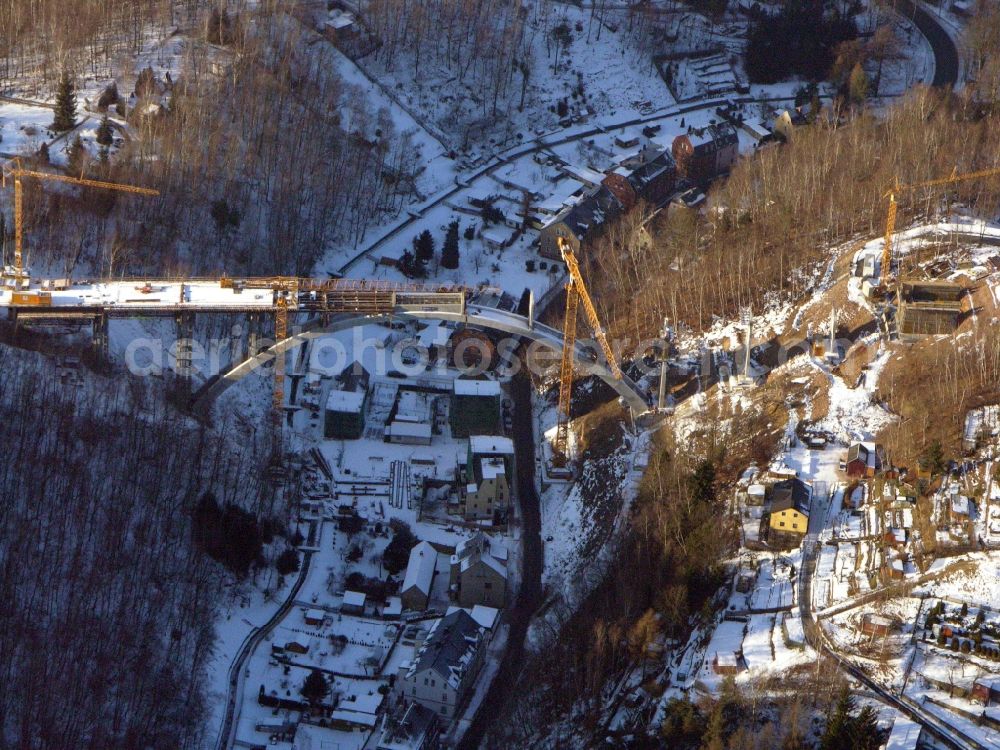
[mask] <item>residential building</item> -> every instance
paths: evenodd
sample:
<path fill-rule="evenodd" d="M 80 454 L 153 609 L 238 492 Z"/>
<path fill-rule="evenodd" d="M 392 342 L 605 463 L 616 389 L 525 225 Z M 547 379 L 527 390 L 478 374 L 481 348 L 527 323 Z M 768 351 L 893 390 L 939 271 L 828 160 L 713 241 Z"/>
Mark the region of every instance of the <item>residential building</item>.
<path fill-rule="evenodd" d="M 338 439 L 351 440 L 360 438 L 364 428 L 364 414 L 367 402 L 367 390 L 331 390 L 326 403 L 324 426 L 324 436 L 329 439 Z"/>
<path fill-rule="evenodd" d="M 640 154 L 644 160 L 628 176 L 628 181 L 639 198 L 656 207 L 661 207 L 669 201 L 675 190 L 677 181 L 677 166 L 674 158 L 669 150 L 659 149 L 644 149 Z"/>
<path fill-rule="evenodd" d="M 467 520 L 476 521 L 486 520 L 505 525 L 511 499 L 511 493 L 514 450 L 512 440 L 501 436 L 477 435 L 470 437 L 466 463 L 458 469 L 458 507 L 453 509 Z"/>
<path fill-rule="evenodd" d="M 438 747 L 441 730 L 440 721 L 437 714 L 418 703 L 400 703 L 395 709 L 383 715 L 378 742 L 375 750 L 433 750 Z"/>
<path fill-rule="evenodd" d="M 879 444 L 870 442 L 860 442 L 850 445 L 845 465 L 845 471 L 849 477 L 874 477 L 884 470 L 887 464 L 883 447 Z"/>
<path fill-rule="evenodd" d="M 812 489 L 798 478 L 792 478 L 775 483 L 772 488 L 769 527 L 771 531 L 769 538 L 774 542 L 780 543 L 790 541 L 797 543 L 797 539 L 807 533 Z"/>
<path fill-rule="evenodd" d="M 808 120 L 801 108 L 786 109 L 776 114 L 773 123 L 772 130 L 774 134 L 787 142 L 791 141 L 795 130 L 808 124 Z"/>
<path fill-rule="evenodd" d="M 487 636 L 487 630 L 476 622 L 466 610 L 458 609 L 435 622 L 413 660 L 402 664 L 395 683 L 394 689 L 399 700 L 406 703 L 417 703 L 446 719 L 451 719 L 460 714 L 469 696 L 482 662 L 482 646 Z"/>
<path fill-rule="evenodd" d="M 450 588 L 461 607 L 472 607 L 482 605 L 498 609 L 505 605 L 507 578 L 507 547 L 483 532 L 479 532 L 459 544 L 450 559 Z"/>
<path fill-rule="evenodd" d="M 673 141 L 671 151 L 676 164 L 677 176 L 703 186 L 719 175 L 729 171 L 738 156 L 738 135 L 736 130 L 729 122 L 690 130 L 689 133 L 677 136 Z"/>
<path fill-rule="evenodd" d="M 364 614 L 366 599 L 366 594 L 356 591 L 346 590 L 343 595 L 341 607 L 341 612 L 349 614 Z"/>
<path fill-rule="evenodd" d="M 574 205 L 562 211 L 541 229 L 539 253 L 544 257 L 554 260 L 562 260 L 557 239 L 563 238 L 576 254 L 580 254 L 586 241 L 592 241 L 599 233 L 607 221 L 623 213 L 624 209 L 617 196 L 608 186 L 601 184 L 598 188 Z"/>
<path fill-rule="evenodd" d="M 437 550 L 426 541 L 421 541 L 411 549 L 403 583 L 399 593 L 404 608 L 419 611 L 427 608 L 437 557 Z"/>

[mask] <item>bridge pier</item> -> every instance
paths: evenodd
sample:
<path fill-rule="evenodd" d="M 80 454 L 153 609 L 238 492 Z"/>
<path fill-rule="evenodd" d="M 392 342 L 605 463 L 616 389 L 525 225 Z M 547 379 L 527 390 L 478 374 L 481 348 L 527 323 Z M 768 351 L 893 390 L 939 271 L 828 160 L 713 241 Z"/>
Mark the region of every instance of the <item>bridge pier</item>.
<path fill-rule="evenodd" d="M 96 360 L 101 363 L 106 363 L 110 360 L 109 345 L 109 322 L 107 314 L 103 313 L 99 313 L 92 318 L 92 350 Z"/>
<path fill-rule="evenodd" d="M 193 348 L 195 313 L 183 312 L 175 316 L 177 336 L 175 347 L 175 375 L 183 388 L 189 390 L 191 377 L 193 369 Z"/>
<path fill-rule="evenodd" d="M 263 327 L 263 314 L 255 312 L 250 312 L 247 316 L 247 358 L 254 357 L 259 353 L 261 336 Z"/>

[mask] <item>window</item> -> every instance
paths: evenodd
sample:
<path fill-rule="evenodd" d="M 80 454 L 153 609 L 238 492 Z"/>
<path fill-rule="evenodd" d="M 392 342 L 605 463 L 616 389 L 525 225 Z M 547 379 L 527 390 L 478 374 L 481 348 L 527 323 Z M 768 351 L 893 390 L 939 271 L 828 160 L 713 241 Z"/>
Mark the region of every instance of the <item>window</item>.
<path fill-rule="evenodd" d="M 416 693 L 416 686 L 414 685 L 412 689 L 412 693 L 415 697 Z"/>
<path fill-rule="evenodd" d="M 440 710 L 440 713 L 443 715 L 447 715 L 447 707 L 443 706 L 442 706 Z"/>
<path fill-rule="evenodd" d="M 487 590 L 492 588 L 492 583 L 490 582 L 484 582 L 484 588 L 487 589 Z"/>
<path fill-rule="evenodd" d="M 436 687 L 436 680 L 432 679 L 430 682 L 430 686 L 435 687 Z"/>
<path fill-rule="evenodd" d="M 442 695 L 442 700 L 443 702 L 447 702 L 448 698 L 447 694 L 446 693 Z"/>
<path fill-rule="evenodd" d="M 427 686 L 428 684 L 428 679 L 426 676 L 424 679 L 424 685 Z"/>
<path fill-rule="evenodd" d="M 781 521 L 779 525 L 781 526 L 779 527 L 785 527 L 786 525 L 784 521 Z"/>

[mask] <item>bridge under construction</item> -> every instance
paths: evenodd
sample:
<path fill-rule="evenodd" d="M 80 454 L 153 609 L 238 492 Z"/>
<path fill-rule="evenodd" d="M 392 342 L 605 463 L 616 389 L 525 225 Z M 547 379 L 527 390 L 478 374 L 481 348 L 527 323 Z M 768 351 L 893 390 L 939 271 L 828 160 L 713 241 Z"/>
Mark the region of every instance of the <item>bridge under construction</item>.
<path fill-rule="evenodd" d="M 391 282 L 382 280 L 316 279 L 296 277 L 214 278 L 103 280 L 82 281 L 52 280 L 23 284 L 20 288 L 0 290 L 0 306 L 13 324 L 80 322 L 92 324 L 94 353 L 107 358 L 109 320 L 148 317 L 174 318 L 179 339 L 192 339 L 195 316 L 209 314 L 243 314 L 253 321 L 274 318 L 274 344 L 262 349 L 250 342 L 246 358 L 208 384 L 193 404 L 197 408 L 210 406 L 220 392 L 266 361 L 274 361 L 274 415 L 282 414 L 285 355 L 306 340 L 335 330 L 396 319 L 437 319 L 521 336 L 546 343 L 556 350 L 565 349 L 565 338 L 558 330 L 536 323 L 531 310 L 527 317 L 496 308 L 501 291 L 491 287 L 470 288 L 452 284 Z M 570 358 L 587 363 L 595 374 L 614 388 L 636 415 L 647 410 L 646 396 L 638 385 L 605 362 L 594 361 L 592 351 L 580 342 L 569 340 Z M 191 370 L 179 354 L 177 368 L 182 374 Z M 294 331 L 289 333 L 289 320 L 295 321 Z"/>

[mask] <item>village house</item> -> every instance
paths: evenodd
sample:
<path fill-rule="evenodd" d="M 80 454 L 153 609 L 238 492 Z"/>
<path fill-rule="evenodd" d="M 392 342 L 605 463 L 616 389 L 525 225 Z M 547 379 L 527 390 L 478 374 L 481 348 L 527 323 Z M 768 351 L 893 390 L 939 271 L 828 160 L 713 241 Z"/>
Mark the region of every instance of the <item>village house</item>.
<path fill-rule="evenodd" d="M 715 673 L 721 675 L 736 675 L 740 670 L 740 662 L 739 657 L 736 653 L 730 652 L 717 652 L 714 656 L 712 662 L 712 668 Z"/>
<path fill-rule="evenodd" d="M 436 565 L 437 555 L 435 548 L 426 541 L 421 541 L 411 549 L 408 563 L 399 595 L 404 608 L 416 611 L 422 611 L 427 607 Z"/>
<path fill-rule="evenodd" d="M 383 715 L 376 750 L 430 750 L 438 747 L 441 730 L 441 725 L 437 714 L 418 703 L 401 703 L 395 709 Z"/>
<path fill-rule="evenodd" d="M 807 534 L 811 496 L 811 487 L 796 477 L 775 483 L 772 487 L 769 526 L 769 538 L 774 545 L 789 543 L 797 545 L 802 536 Z"/>
<path fill-rule="evenodd" d="M 501 436 L 478 435 L 470 437 L 466 463 L 458 468 L 458 506 L 454 510 L 470 521 L 491 521 L 497 524 L 505 524 L 511 498 L 511 481 L 514 450 L 512 440 Z"/>
<path fill-rule="evenodd" d="M 644 158 L 641 163 L 628 174 L 627 179 L 636 195 L 651 206 L 659 208 L 666 204 L 675 191 L 677 180 L 677 167 L 673 156 L 669 150 L 657 149 L 643 149 L 639 155 Z"/>
<path fill-rule="evenodd" d="M 607 221 L 623 213 L 623 208 L 615 194 L 606 185 L 602 184 L 580 201 L 564 210 L 543 226 L 539 240 L 539 252 L 542 257 L 554 260 L 561 260 L 561 254 L 558 243 L 559 238 L 565 240 L 575 253 L 580 253 L 585 241 L 594 239 Z"/>
<path fill-rule="evenodd" d="M 446 719 L 451 719 L 460 713 L 469 696 L 482 662 L 482 646 L 487 636 L 487 629 L 479 624 L 463 609 L 458 609 L 435 621 L 413 660 L 402 664 L 395 683 L 394 690 L 398 699 L 406 703 L 417 703 Z"/>
<path fill-rule="evenodd" d="M 346 590 L 343 595 L 341 607 L 341 612 L 348 614 L 356 614 L 360 615 L 364 614 L 366 599 L 366 595 L 362 592 Z"/>
<path fill-rule="evenodd" d="M 879 474 L 887 464 L 884 450 L 880 444 L 869 442 L 858 442 L 850 445 L 845 463 L 845 470 L 848 476 L 853 478 L 866 477 L 870 478 Z"/>
<path fill-rule="evenodd" d="M 878 615 L 874 613 L 868 612 L 863 615 L 861 625 L 861 632 L 866 635 L 883 637 L 889 635 L 894 629 L 893 621 L 886 617 Z"/>
<path fill-rule="evenodd" d="M 507 578 L 507 547 L 482 532 L 477 532 L 474 536 L 461 542 L 450 559 L 450 587 L 461 607 L 472 607 L 476 605 L 482 605 L 499 609 L 505 605 Z"/>
<path fill-rule="evenodd" d="M 773 122 L 772 131 L 776 136 L 787 142 L 791 142 L 795 130 L 808 124 L 808 120 L 801 107 L 798 108 L 786 109 L 776 114 Z"/>
<path fill-rule="evenodd" d="M 326 403 L 324 425 L 324 436 L 328 439 L 354 440 L 361 437 L 364 427 L 364 413 L 367 402 L 367 390 L 331 390 Z"/>
<path fill-rule="evenodd" d="M 566 208 L 541 228 L 539 251 L 543 257 L 561 261 L 558 239 L 562 238 L 578 255 L 586 242 L 593 239 L 608 221 L 628 212 L 641 200 L 657 207 L 666 205 L 676 186 L 677 169 L 674 158 L 670 151 L 647 144 L 623 165 L 605 175 L 598 186 L 577 203 Z"/>
<path fill-rule="evenodd" d="M 1000 702 L 1000 679 L 995 675 L 990 675 L 976 679 L 973 684 L 970 697 L 972 700 L 976 701 L 985 706 L 990 706 L 997 702 Z"/>
<path fill-rule="evenodd" d="M 698 129 L 691 129 L 689 133 L 680 135 L 674 139 L 671 149 L 678 177 L 703 186 L 719 175 L 728 172 L 738 157 L 738 135 L 736 130 L 731 124 L 725 123 Z"/>

